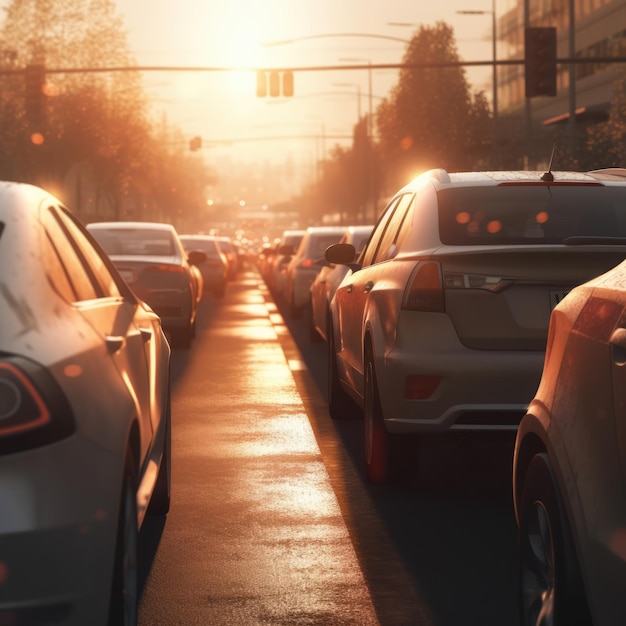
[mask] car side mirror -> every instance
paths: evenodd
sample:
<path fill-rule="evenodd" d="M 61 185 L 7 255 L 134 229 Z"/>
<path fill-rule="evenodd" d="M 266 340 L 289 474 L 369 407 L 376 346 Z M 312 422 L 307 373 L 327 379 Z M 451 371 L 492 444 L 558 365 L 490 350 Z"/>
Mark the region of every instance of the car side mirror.
<path fill-rule="evenodd" d="M 356 249 L 352 244 L 344 243 L 337 243 L 328 247 L 325 252 L 325 257 L 328 263 L 348 266 L 351 270 L 356 271 L 362 266 L 354 262 L 356 257 Z"/>
<path fill-rule="evenodd" d="M 208 258 L 204 252 L 195 250 L 188 253 L 188 260 L 190 264 L 197 266 L 203 263 Z"/>

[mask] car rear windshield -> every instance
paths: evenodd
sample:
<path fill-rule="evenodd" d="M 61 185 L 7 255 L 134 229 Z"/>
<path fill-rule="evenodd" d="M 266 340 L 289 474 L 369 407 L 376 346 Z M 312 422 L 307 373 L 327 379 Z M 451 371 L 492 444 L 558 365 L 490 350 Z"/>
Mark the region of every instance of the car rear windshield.
<path fill-rule="evenodd" d="M 146 229 L 92 229 L 91 233 L 108 255 L 170 256 L 175 254 L 175 249 L 171 233 L 167 231 L 161 231 Z"/>
<path fill-rule="evenodd" d="M 181 240 L 187 252 L 194 251 L 202 251 L 209 257 L 215 258 L 219 257 L 220 253 L 216 240 L 189 238 L 181 237 Z"/>
<path fill-rule="evenodd" d="M 505 185 L 482 187 L 445 189 L 438 193 L 440 239 L 445 245 L 558 244 L 569 237 L 626 237 L 626 187 L 606 187 L 598 185 L 550 185 Z"/>
<path fill-rule="evenodd" d="M 312 236 L 308 246 L 308 258 L 316 259 L 324 257 L 325 252 L 328 247 L 338 242 L 341 237 L 341 233 L 334 235 L 326 235 Z"/>

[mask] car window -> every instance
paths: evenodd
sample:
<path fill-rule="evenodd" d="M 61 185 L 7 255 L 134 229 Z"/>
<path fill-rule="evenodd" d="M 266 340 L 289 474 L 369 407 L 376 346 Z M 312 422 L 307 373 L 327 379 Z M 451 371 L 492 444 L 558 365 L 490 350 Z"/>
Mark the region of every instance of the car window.
<path fill-rule="evenodd" d="M 181 241 L 186 251 L 189 252 L 195 250 L 204 252 L 208 257 L 217 258 L 220 256 L 220 251 L 215 240 L 194 238 L 181 237 Z"/>
<path fill-rule="evenodd" d="M 406 216 L 408 208 L 411 204 L 414 198 L 414 194 L 404 194 L 400 198 L 394 211 L 390 218 L 373 260 L 373 264 L 390 259 L 397 253 L 396 238 Z"/>
<path fill-rule="evenodd" d="M 176 254 L 176 249 L 171 232 L 167 230 L 162 230 L 143 228 L 95 228 L 90 231 L 108 255 L 130 255 L 153 256 L 170 256 Z"/>
<path fill-rule="evenodd" d="M 57 255 L 65 269 L 65 276 L 72 286 L 73 302 L 95 299 L 101 294 L 97 291 L 99 286 L 93 282 L 80 257 L 75 247 L 61 226 L 51 206 L 42 213 L 42 221 L 51 243 Z M 60 282 L 54 285 L 60 285 L 60 294 L 69 295 Z"/>
<path fill-rule="evenodd" d="M 387 206 L 374 228 L 372 235 L 367 245 L 363 251 L 360 260 L 361 266 L 366 266 L 372 263 L 378 247 L 387 227 L 390 217 L 400 201 L 400 196 L 392 200 Z"/>
<path fill-rule="evenodd" d="M 85 234 L 82 226 L 75 221 L 70 214 L 62 211 L 56 211 L 56 217 L 67 230 L 75 243 L 84 259 L 85 264 L 91 275 L 92 281 L 98 283 L 102 295 L 106 297 L 122 297 L 115 278 L 109 269 L 107 261 L 101 256 L 99 251 L 92 244 L 88 235 Z"/>
<path fill-rule="evenodd" d="M 450 245 L 521 244 L 557 244 L 572 236 L 593 236 L 626 237 L 626 187 L 607 187 L 595 185 L 499 185 L 486 187 L 446 189 L 438 192 L 440 238 L 443 244 Z"/>
<path fill-rule="evenodd" d="M 323 258 L 325 252 L 328 247 L 338 242 L 340 237 L 337 233 L 336 235 L 315 235 L 311 237 L 306 255 L 308 258 L 315 259 Z"/>

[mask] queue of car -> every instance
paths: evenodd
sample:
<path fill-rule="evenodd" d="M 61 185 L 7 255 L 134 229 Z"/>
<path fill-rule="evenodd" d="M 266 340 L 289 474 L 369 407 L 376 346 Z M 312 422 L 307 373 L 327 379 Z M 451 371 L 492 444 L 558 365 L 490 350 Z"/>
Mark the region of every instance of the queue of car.
<path fill-rule="evenodd" d="M 509 172 L 449 173 L 443 170 L 428 171 L 395 194 L 381 215 L 366 246 L 358 256 L 353 244 L 330 245 L 325 254 L 328 263 L 345 265 L 347 272 L 330 301 L 327 332 L 329 414 L 335 419 L 363 417 L 366 475 L 372 483 L 393 482 L 407 466 L 414 472 L 419 450 L 433 433 L 511 431 L 516 435 L 513 468 L 514 506 L 519 529 L 518 546 L 521 624 L 620 624 L 626 621 L 622 596 L 626 570 L 626 437 L 624 383 L 626 340 L 626 169 L 612 169 L 587 172 Z"/>
<path fill-rule="evenodd" d="M 100 244 L 134 292 L 152 308 L 160 317 L 166 332 L 175 347 L 189 348 L 195 335 L 197 311 L 203 292 L 203 278 L 198 266 L 206 260 L 206 254 L 198 249 L 187 253 L 174 226 L 170 224 L 150 222 L 96 222 L 87 225 L 87 229 Z"/>
<path fill-rule="evenodd" d="M 626 574 L 626 437 L 624 379 L 626 353 L 626 170 L 614 169 L 585 172 L 448 172 L 442 169 L 425 172 L 393 195 L 374 225 L 326 226 L 288 231 L 263 248 L 258 267 L 272 292 L 295 320 L 307 310 L 311 341 L 327 341 L 328 411 L 332 419 L 363 419 L 365 475 L 374 484 L 391 483 L 416 470 L 419 451 L 434 434 L 509 433 L 516 438 L 512 467 L 513 503 L 518 529 L 520 615 L 522 624 L 616 624 L 626 621 L 621 595 Z M 152 222 L 99 222 L 82 226 L 56 198 L 35 186 L 0 182 L 0 267 L 4 269 L 0 305 L 0 476 L 16 477 L 0 481 L 0 537 L 2 590 L 13 598 L 11 618 L 22 624 L 51 606 L 81 623 L 92 623 L 94 606 L 106 623 L 120 623 L 137 612 L 137 536 L 146 514 L 167 514 L 170 495 L 170 421 L 169 363 L 171 347 L 189 347 L 194 336 L 198 307 L 204 291 L 222 298 L 227 282 L 236 276 L 242 262 L 230 237 L 178 233 L 172 225 Z M 70 566 L 65 578 L 37 566 L 36 545 L 50 544 Z M 54 505 L 60 498 L 73 504 L 61 511 Z M 90 528 L 84 536 L 72 532 L 78 526 Z"/>

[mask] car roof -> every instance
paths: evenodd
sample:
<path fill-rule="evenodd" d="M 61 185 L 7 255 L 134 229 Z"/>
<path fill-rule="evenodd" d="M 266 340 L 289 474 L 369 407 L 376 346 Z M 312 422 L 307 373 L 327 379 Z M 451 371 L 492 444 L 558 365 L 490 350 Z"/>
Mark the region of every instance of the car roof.
<path fill-rule="evenodd" d="M 626 168 L 609 168 L 585 172 L 569 171 L 550 171 L 542 170 L 530 171 L 526 170 L 463 172 L 448 172 L 444 169 L 434 169 L 426 171 L 415 178 L 399 191 L 403 192 L 413 191 L 425 184 L 430 183 L 438 190 L 456 187 L 494 186 L 505 183 L 514 184 L 526 184 L 531 183 L 548 185 L 553 184 L 581 183 L 611 185 L 626 185 Z"/>
<path fill-rule="evenodd" d="M 175 229 L 173 225 L 166 223 L 159 222 L 125 221 L 111 221 L 109 222 L 92 222 L 87 225 L 89 229 L 97 228 L 116 229 L 139 229 L 162 230 L 167 230 L 171 231 Z"/>

